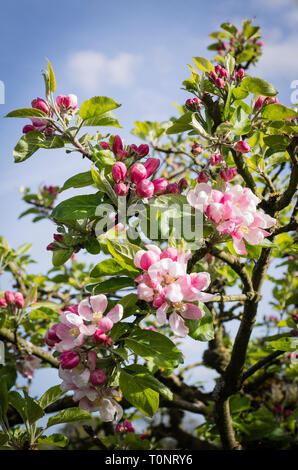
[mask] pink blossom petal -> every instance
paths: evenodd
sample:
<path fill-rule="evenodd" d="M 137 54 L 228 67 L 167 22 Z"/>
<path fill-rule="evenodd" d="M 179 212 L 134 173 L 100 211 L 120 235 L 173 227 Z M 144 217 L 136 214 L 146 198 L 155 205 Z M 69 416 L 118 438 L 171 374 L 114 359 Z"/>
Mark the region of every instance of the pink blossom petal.
<path fill-rule="evenodd" d="M 182 316 L 186 319 L 198 319 L 202 317 L 202 313 L 200 308 L 199 307 L 195 305 L 190 303 L 186 303 L 184 306 L 184 310 L 181 312 Z"/>
<path fill-rule="evenodd" d="M 247 253 L 245 245 L 243 241 L 243 239 L 239 239 L 235 237 L 233 237 L 233 246 L 237 254 L 243 255 L 247 255 Z"/>
<path fill-rule="evenodd" d="M 111 330 L 114 324 L 112 320 L 107 316 L 100 320 L 98 324 L 98 328 L 104 332 Z"/>
<path fill-rule="evenodd" d="M 94 313 L 104 313 L 107 307 L 108 303 L 108 301 L 105 295 L 101 294 L 98 295 L 90 297 L 90 302 L 92 309 Z"/>
<path fill-rule="evenodd" d="M 123 306 L 120 304 L 116 304 L 109 312 L 106 317 L 112 321 L 113 323 L 117 323 L 118 322 L 122 319 L 123 315 Z"/>
<path fill-rule="evenodd" d="M 167 314 L 168 307 L 169 307 L 167 303 L 165 301 L 162 306 L 157 309 L 156 314 L 156 322 L 158 326 L 161 326 L 165 324 L 167 317 L 166 312 Z"/>
<path fill-rule="evenodd" d="M 181 302 L 183 299 L 183 294 L 181 290 L 180 285 L 177 283 L 173 283 L 166 287 L 165 291 L 164 289 L 165 297 L 172 302 Z"/>
<path fill-rule="evenodd" d="M 175 336 L 180 337 L 184 337 L 188 334 L 189 330 L 186 326 L 182 317 L 175 312 L 170 315 L 169 319 L 169 323 Z"/>
<path fill-rule="evenodd" d="M 137 268 L 140 268 L 140 263 L 141 257 L 147 252 L 144 250 L 140 250 L 135 254 L 134 259 L 134 263 Z"/>
<path fill-rule="evenodd" d="M 79 315 L 83 318 L 88 321 L 90 321 L 93 319 L 93 315 L 89 306 L 88 299 L 84 299 L 79 303 L 78 310 Z"/>

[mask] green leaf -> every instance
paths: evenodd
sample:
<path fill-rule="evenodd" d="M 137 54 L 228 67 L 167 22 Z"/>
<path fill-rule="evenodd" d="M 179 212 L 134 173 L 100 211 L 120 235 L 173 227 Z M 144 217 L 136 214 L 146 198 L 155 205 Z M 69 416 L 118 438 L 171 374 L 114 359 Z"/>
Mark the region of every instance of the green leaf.
<path fill-rule="evenodd" d="M 296 111 L 281 104 L 277 103 L 272 103 L 274 104 L 269 104 L 265 106 L 263 110 L 261 115 L 263 119 L 273 120 L 277 120 L 293 118 L 297 117 L 297 113 Z"/>
<path fill-rule="evenodd" d="M 60 385 L 55 385 L 48 389 L 42 396 L 39 400 L 38 402 L 41 408 L 44 409 L 48 406 L 53 403 L 66 393 L 66 392 L 61 390 Z"/>
<path fill-rule="evenodd" d="M 91 416 L 89 412 L 78 408 L 71 408 L 64 410 L 60 411 L 57 415 L 50 417 L 47 423 L 47 428 L 58 424 L 65 423 L 73 422 L 86 421 L 91 419 Z"/>
<path fill-rule="evenodd" d="M 173 394 L 169 388 L 167 387 L 152 375 L 145 366 L 137 364 L 133 364 L 133 365 L 126 367 L 123 371 L 130 374 L 134 377 L 141 383 L 145 386 L 154 390 L 169 400 L 173 400 Z"/>
<path fill-rule="evenodd" d="M 97 115 L 84 120 L 83 123 L 84 126 L 107 126 L 120 128 L 122 127 L 116 117 L 110 112 L 108 112 L 101 115 Z"/>
<path fill-rule="evenodd" d="M 92 269 L 90 273 L 90 277 L 95 278 L 104 276 L 123 275 L 128 274 L 131 272 L 129 270 L 125 269 L 121 265 L 117 260 L 112 258 L 113 259 L 108 259 L 103 261 L 99 263 Z"/>
<path fill-rule="evenodd" d="M 232 91 L 233 98 L 235 98 L 235 100 L 240 100 L 245 99 L 248 95 L 249 93 L 241 88 L 242 87 L 235 87 L 237 88 L 233 88 Z"/>
<path fill-rule="evenodd" d="M 27 420 L 25 409 L 25 400 L 18 392 L 14 391 L 10 391 L 8 392 L 8 396 L 9 404 L 14 408 L 15 408 L 25 423 Z"/>
<path fill-rule="evenodd" d="M 129 348 L 137 354 L 146 359 L 154 358 L 156 364 L 161 367 L 170 368 L 176 367 L 181 362 L 183 362 L 182 354 L 170 339 L 160 333 L 149 330 L 143 330 L 136 327 L 125 341 L 128 348 Z"/>
<path fill-rule="evenodd" d="M 251 123 L 249 117 L 240 106 L 234 112 L 231 119 L 231 122 L 233 126 L 232 132 L 236 135 L 241 135 L 249 133 L 251 129 Z"/>
<path fill-rule="evenodd" d="M 158 408 L 159 404 L 159 393 L 153 390 L 146 385 L 143 380 L 122 370 L 120 374 L 119 383 L 120 388 L 125 398 L 130 404 L 134 406 L 138 409 L 144 414 L 151 417 L 155 414 Z"/>
<path fill-rule="evenodd" d="M 33 108 L 22 108 L 10 112 L 4 117 L 23 118 L 43 118 L 47 117 L 46 113 L 40 110 Z"/>
<path fill-rule="evenodd" d="M 231 54 L 227 54 L 227 55 L 225 59 L 225 67 L 228 72 L 228 73 L 230 76 L 233 72 L 235 68 L 235 59 Z"/>
<path fill-rule="evenodd" d="M 224 22 L 226 23 L 221 24 L 221 28 L 230 33 L 234 36 L 236 36 L 238 30 L 236 26 L 229 22 Z"/>
<path fill-rule="evenodd" d="M 140 247 L 131 243 L 127 242 L 122 243 L 116 240 L 107 240 L 107 247 L 112 256 L 116 259 L 123 269 L 127 269 L 138 274 L 139 270 L 134 266 L 134 258 L 137 252 L 141 250 Z"/>
<path fill-rule="evenodd" d="M 47 64 L 48 70 L 48 76 L 49 82 L 48 80 L 49 87 L 49 91 L 53 93 L 55 92 L 56 88 L 56 81 L 54 72 L 51 64 L 49 60 L 48 60 Z"/>
<path fill-rule="evenodd" d="M 285 150 L 288 146 L 290 142 L 290 140 L 287 136 L 283 135 L 270 135 L 268 136 L 264 136 L 263 140 L 266 145 L 271 148 L 277 151 L 280 150 Z"/>
<path fill-rule="evenodd" d="M 28 393 L 24 391 L 25 401 L 25 411 L 29 424 L 32 424 L 44 416 L 44 412 L 40 405 L 39 406 L 38 402 L 28 395 Z"/>
<path fill-rule="evenodd" d="M 86 171 L 88 172 L 83 172 L 75 175 L 66 180 L 63 186 L 60 190 L 60 192 L 64 191 L 70 188 L 79 188 L 89 186 L 89 185 L 93 185 L 94 183 L 92 176 L 91 171 Z"/>
<path fill-rule="evenodd" d="M 92 120 L 97 118 L 97 117 L 101 116 L 106 113 L 121 106 L 121 105 L 117 103 L 111 98 L 103 96 L 96 96 L 92 98 L 83 102 L 80 107 L 79 114 L 83 121 L 87 121 L 89 123 L 84 125 L 98 125 L 96 124 L 92 124 Z"/>
<path fill-rule="evenodd" d="M 284 337 L 277 340 L 270 342 L 268 346 L 270 349 L 290 352 L 294 352 L 298 350 L 298 340 L 297 338 L 289 337 Z"/>
<path fill-rule="evenodd" d="M 57 433 L 55 433 L 48 436 L 42 436 L 37 440 L 38 444 L 53 446 L 64 447 L 66 447 L 69 441 L 69 439 L 65 436 L 61 434 Z"/>
<path fill-rule="evenodd" d="M 64 147 L 64 140 L 58 136 L 54 136 L 53 139 L 47 139 L 42 132 L 36 131 L 31 131 L 21 137 L 14 149 L 13 153 L 14 157 L 15 163 L 19 163 L 24 161 L 30 157 L 40 148 L 44 148 L 51 149 L 60 148 Z"/>
<path fill-rule="evenodd" d="M 238 394 L 230 397 L 230 401 L 229 402 L 230 406 L 231 414 L 237 414 L 250 408 L 251 402 L 250 398 L 246 397 L 243 397 Z"/>
<path fill-rule="evenodd" d="M 135 285 L 134 280 L 128 277 L 120 277 L 116 278 L 111 278 L 102 282 L 98 284 L 90 284 L 86 286 L 86 290 L 95 294 L 114 292 L 115 292 L 122 289 L 127 287 L 131 287 Z"/>
<path fill-rule="evenodd" d="M 260 78 L 256 77 L 247 77 L 242 80 L 241 87 L 244 90 L 257 95 L 270 96 L 275 96 L 278 92 L 274 86 L 268 82 Z"/>
<path fill-rule="evenodd" d="M 92 194 L 75 196 L 64 201 L 57 205 L 52 212 L 52 217 L 60 222 L 68 222 L 75 221 L 81 219 L 94 217 L 97 206 L 101 204 L 102 200 L 100 193 L 96 193 Z"/>
<path fill-rule="evenodd" d="M 200 319 L 190 320 L 184 320 L 186 325 L 189 329 L 188 335 L 194 339 L 200 341 L 209 341 L 214 339 L 214 335 L 213 318 L 211 313 L 204 303 L 198 301 L 197 303 L 202 313 L 202 317 Z"/>
<path fill-rule="evenodd" d="M 192 118 L 192 112 L 187 112 L 172 123 L 174 124 L 168 128 L 166 132 L 168 134 L 174 134 L 184 132 L 190 130 L 194 129 L 193 128 L 191 124 Z"/>
<path fill-rule="evenodd" d="M 57 267 L 62 265 L 65 264 L 72 255 L 73 251 L 68 249 L 59 249 L 54 251 L 53 250 L 52 258 L 52 262 L 53 266 Z"/>
<path fill-rule="evenodd" d="M 211 62 L 208 60 L 202 57 L 196 56 L 198 57 L 193 57 L 195 65 L 196 65 L 198 69 L 208 73 L 212 70 L 214 70 L 214 68 Z"/>

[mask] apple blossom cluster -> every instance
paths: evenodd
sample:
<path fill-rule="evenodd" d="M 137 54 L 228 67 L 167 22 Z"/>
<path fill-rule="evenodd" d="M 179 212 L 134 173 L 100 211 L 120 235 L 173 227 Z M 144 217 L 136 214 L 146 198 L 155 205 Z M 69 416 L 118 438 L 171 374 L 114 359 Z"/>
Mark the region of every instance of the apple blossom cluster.
<path fill-rule="evenodd" d="M 152 303 L 153 307 L 157 308 L 156 313 L 156 322 L 158 326 L 165 325 L 169 313 L 169 324 L 175 336 L 179 337 L 183 337 L 187 335 L 189 330 L 185 324 L 184 319 L 198 319 L 202 317 L 201 309 L 194 302 L 199 301 L 204 302 L 208 302 L 212 300 L 214 295 L 203 292 L 210 284 L 210 275 L 206 272 L 187 274 L 187 263 L 191 256 L 190 252 L 179 251 L 174 247 L 169 247 L 162 251 L 156 245 L 146 245 L 146 250 L 141 250 L 136 253 L 134 260 L 135 266 L 143 270 L 142 274 L 138 276 L 135 280 L 138 284 L 137 291 L 137 295 L 139 299 Z"/>
<path fill-rule="evenodd" d="M 204 212 L 209 219 L 216 224 L 217 231 L 223 234 L 227 234 L 232 236 L 234 249 L 238 255 L 247 255 L 244 239 L 251 245 L 258 245 L 262 243 L 265 237 L 270 236 L 269 232 L 265 230 L 271 227 L 276 223 L 276 219 L 262 212 L 257 210 L 257 205 L 261 202 L 259 198 L 253 194 L 249 188 L 244 188 L 239 185 L 232 186 L 227 183 L 225 193 L 214 189 L 204 183 L 196 185 L 195 189 L 189 191 L 187 195 L 187 199 L 190 205 L 195 208 Z"/>
<path fill-rule="evenodd" d="M 74 390 L 73 400 L 79 401 L 79 408 L 91 411 L 99 411 L 101 419 L 105 421 L 120 420 L 122 416 L 122 409 L 115 399 L 121 395 L 115 388 L 108 385 L 110 379 L 105 370 L 97 367 L 97 355 L 95 351 L 103 348 L 106 350 L 112 346 L 113 342 L 109 333 L 115 323 L 121 320 L 123 313 L 123 306 L 117 303 L 108 313 L 104 315 L 108 305 L 108 301 L 105 295 L 100 294 L 83 300 L 77 305 L 72 305 L 66 308 L 60 315 L 60 323 L 53 325 L 46 334 L 45 341 L 48 346 L 53 347 L 61 354 L 58 359 L 60 363 L 59 376 L 62 380 L 61 389 L 65 391 Z"/>
<path fill-rule="evenodd" d="M 246 50 L 250 50 L 259 53 L 264 44 L 264 42 L 256 36 L 248 40 L 244 33 L 238 30 L 236 35 L 231 37 L 228 41 L 220 40 L 214 45 L 218 54 L 223 55 L 230 53 L 234 54 L 243 49 Z"/>
<path fill-rule="evenodd" d="M 67 96 L 63 95 L 57 96 L 54 108 L 56 113 L 63 118 L 66 116 L 72 117 L 73 113 L 77 107 L 77 99 L 76 95 L 71 94 Z M 32 131 L 38 131 L 42 132 L 46 136 L 51 137 L 54 135 L 55 131 L 54 127 L 51 125 L 51 121 L 45 118 L 31 118 L 31 124 L 25 125 L 23 128 L 23 133 L 25 134 Z M 41 111 L 51 119 L 53 118 L 54 112 L 52 108 L 48 102 L 43 99 L 38 97 L 31 102 L 31 108 Z"/>

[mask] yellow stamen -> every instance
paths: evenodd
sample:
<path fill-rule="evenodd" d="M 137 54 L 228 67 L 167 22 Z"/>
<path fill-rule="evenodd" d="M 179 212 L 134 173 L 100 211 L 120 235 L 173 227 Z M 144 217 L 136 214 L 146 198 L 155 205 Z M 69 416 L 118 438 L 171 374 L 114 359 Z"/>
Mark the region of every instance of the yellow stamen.
<path fill-rule="evenodd" d="M 102 318 L 102 314 L 99 312 L 97 312 L 93 314 L 93 318 L 96 323 L 98 323 Z"/>
<path fill-rule="evenodd" d="M 69 334 L 74 337 L 76 337 L 80 334 L 80 330 L 77 328 L 73 328 L 69 330 Z"/>

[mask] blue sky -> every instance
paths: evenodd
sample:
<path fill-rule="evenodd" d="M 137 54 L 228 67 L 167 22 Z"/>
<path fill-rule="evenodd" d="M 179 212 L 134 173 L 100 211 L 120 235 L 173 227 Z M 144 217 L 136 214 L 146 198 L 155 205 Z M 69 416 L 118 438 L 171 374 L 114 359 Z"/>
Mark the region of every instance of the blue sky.
<path fill-rule="evenodd" d="M 228 20 L 240 25 L 242 19 L 256 17 L 255 23 L 262 26 L 264 43 L 264 57 L 255 73 L 273 82 L 280 91 L 280 101 L 290 105 L 291 82 L 298 78 L 297 48 L 298 4 L 296 0 L 253 0 L 249 2 L 233 0 L 204 2 L 191 0 L 184 1 L 170 0 L 143 2 L 133 0 L 108 2 L 99 0 L 54 0 L 50 3 L 31 0 L 24 2 L 11 0 L 2 6 L 2 17 L 0 49 L 1 64 L 0 79 L 5 83 L 5 104 L 0 105 L 0 118 L 13 109 L 29 106 L 33 98 L 43 95 L 43 83 L 41 71 L 49 57 L 53 65 L 58 83 L 57 92 L 63 94 L 76 93 L 80 102 L 96 94 L 110 96 L 123 105 L 117 112 L 123 128 L 119 131 L 129 144 L 135 139 L 129 134 L 135 120 L 167 120 L 175 111 L 172 102 L 184 103 L 186 95 L 180 88 L 182 82 L 189 74 L 186 64 L 191 63 L 194 55 L 211 56 L 206 47 L 211 41 L 208 34 L 217 29 L 221 22 Z M 17 216 L 24 208 L 18 190 L 19 186 L 26 185 L 36 188 L 40 184 L 62 184 L 67 177 L 86 168 L 87 163 L 77 155 L 68 156 L 62 151 L 41 151 L 23 164 L 14 165 L 12 157 L 12 149 L 19 138 L 25 121 L 14 119 L 1 119 L 0 131 L 1 147 L 0 202 L 1 214 L 5 213 L 0 232 L 9 239 L 14 247 L 26 241 L 32 241 L 34 245 L 32 252 L 38 263 L 37 269 L 44 269 L 50 264 L 50 254 L 43 249 L 50 240 L 52 229 L 46 221 L 32 227 L 28 217 L 17 222 Z"/>
<path fill-rule="evenodd" d="M 43 83 L 41 71 L 49 57 L 56 73 L 58 94 L 77 94 L 80 102 L 95 95 L 106 95 L 123 104 L 116 112 L 124 129 L 116 130 L 129 144 L 135 140 L 130 133 L 135 120 L 166 120 L 176 112 L 172 102 L 183 103 L 186 98 L 186 93 L 180 90 L 181 82 L 189 75 L 187 65 L 195 55 L 213 57 L 205 48 L 212 41 L 207 35 L 218 29 L 221 22 L 230 21 L 240 26 L 242 18 L 255 18 L 255 24 L 261 24 L 264 43 L 264 55 L 257 69 L 250 72 L 272 82 L 280 91 L 279 100 L 290 106 L 291 82 L 298 79 L 297 45 L 298 39 L 298 0 L 227 0 L 223 2 L 191 0 L 154 0 L 148 1 L 54 0 L 50 2 L 10 0 L 1 5 L 0 78 L 5 84 L 5 104 L 0 104 L 0 118 L 13 109 L 30 106 L 32 99 L 43 96 Z M 14 248 L 25 242 L 33 242 L 32 254 L 38 263 L 34 268 L 35 272 L 41 272 L 51 267 L 51 254 L 45 251 L 45 246 L 50 242 L 54 227 L 47 222 L 32 225 L 29 217 L 17 221 L 18 214 L 25 208 L 17 188 L 23 185 L 36 189 L 39 183 L 62 185 L 67 178 L 78 172 L 88 170 L 88 164 L 78 155 L 67 156 L 63 151 L 41 151 L 25 163 L 14 165 L 12 157 L 12 150 L 20 136 L 26 120 L 0 119 L 1 160 L 0 185 L 1 234 L 8 238 Z M 0 290 L 8 287 L 7 280 L 0 280 Z"/>

